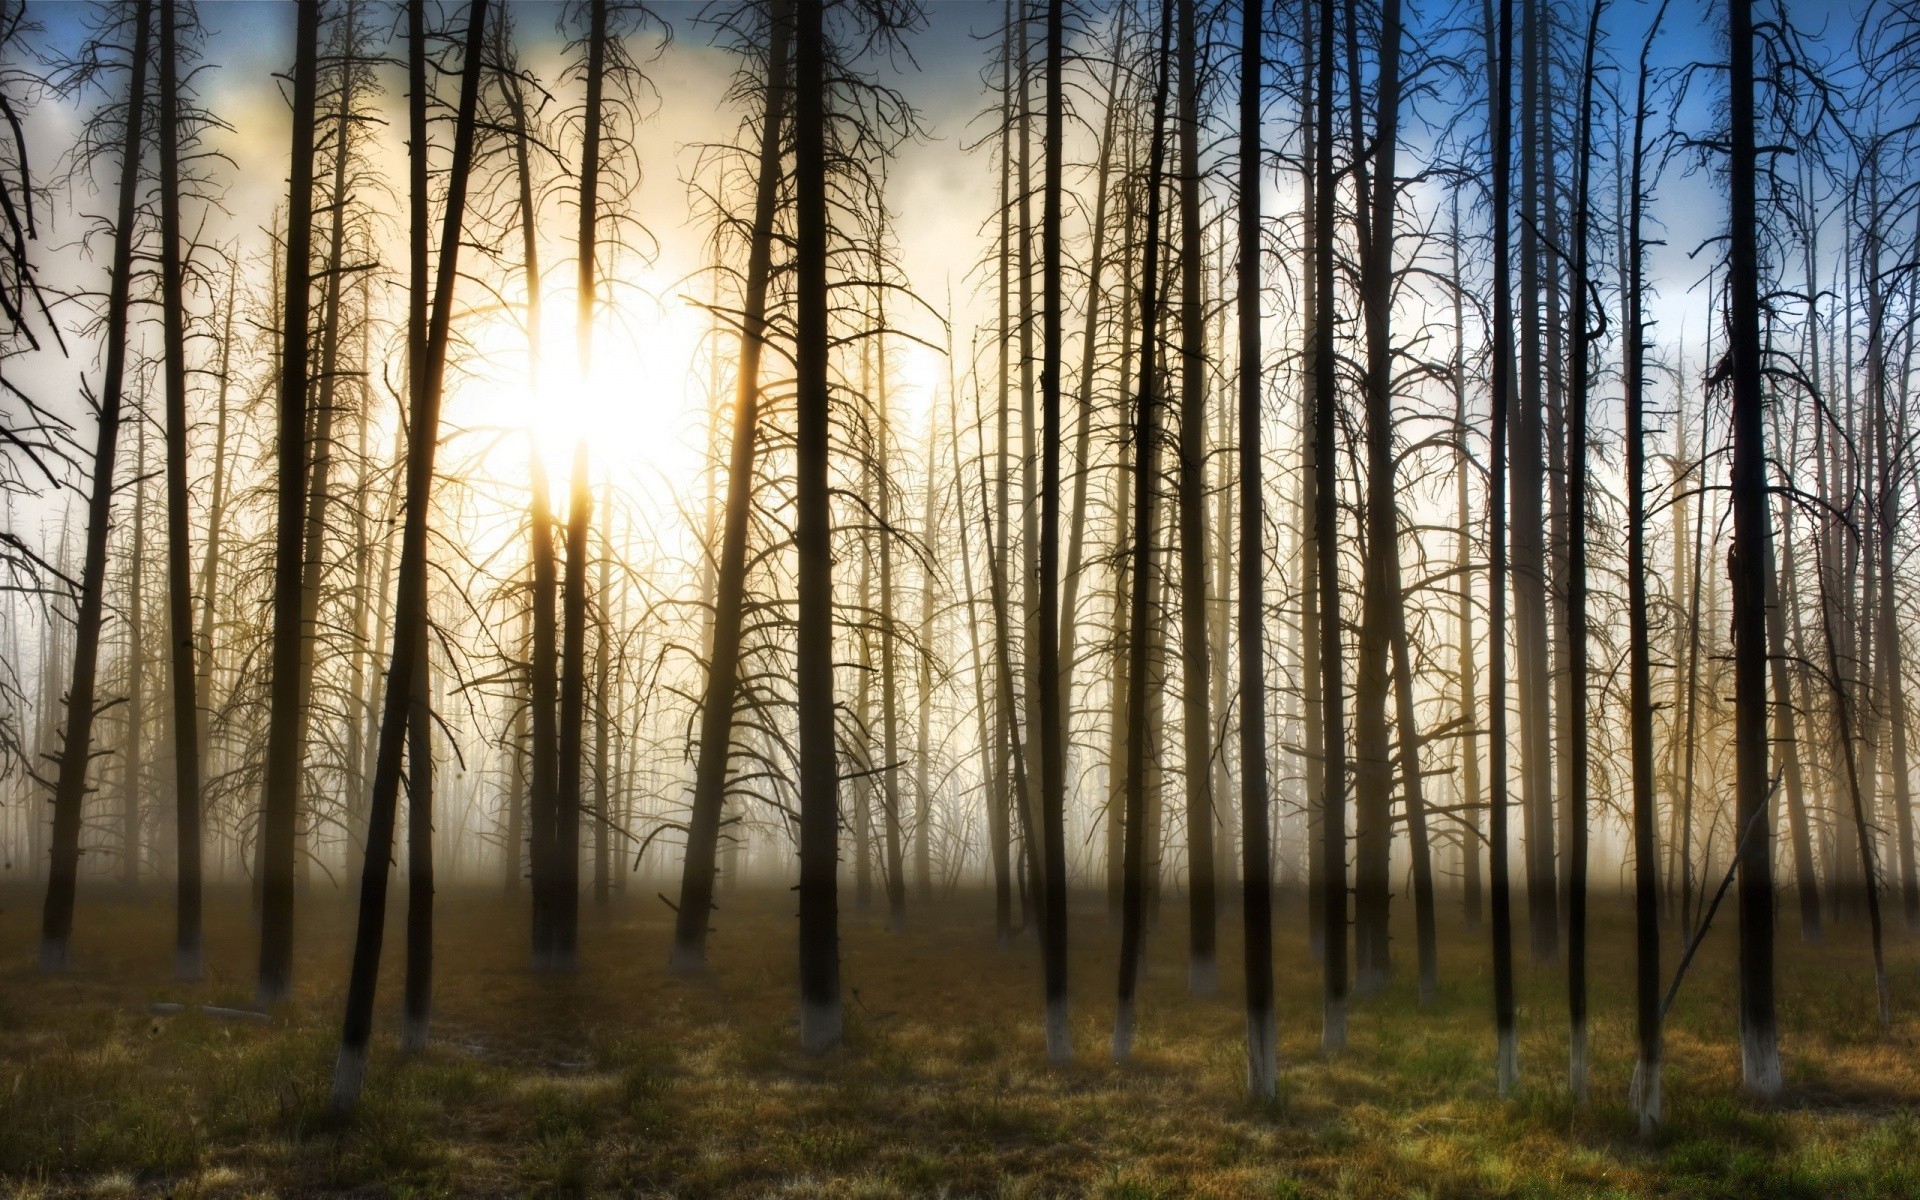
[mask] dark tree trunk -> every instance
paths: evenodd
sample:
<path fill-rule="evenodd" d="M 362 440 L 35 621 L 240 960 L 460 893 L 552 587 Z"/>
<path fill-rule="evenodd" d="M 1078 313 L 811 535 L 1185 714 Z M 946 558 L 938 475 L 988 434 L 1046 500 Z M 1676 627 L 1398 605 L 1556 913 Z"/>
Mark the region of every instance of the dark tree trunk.
<path fill-rule="evenodd" d="M 1590 186 L 1594 60 L 1603 1 L 1594 0 L 1586 40 L 1575 163 L 1571 298 L 1568 333 L 1570 357 L 1568 382 L 1567 511 L 1568 541 L 1564 606 L 1566 663 L 1565 756 L 1570 786 L 1565 793 L 1570 853 L 1564 866 L 1567 882 L 1567 944 L 1570 1048 L 1569 1087 L 1576 1104 L 1584 1104 L 1588 1096 L 1587 955 L 1588 792 L 1589 782 L 1587 579 L 1587 458 L 1590 343 L 1601 334 L 1588 328 Z"/>
<path fill-rule="evenodd" d="M 586 439 L 580 439 L 573 450 L 562 610 L 562 652 L 553 859 L 553 923 L 552 968 L 569 971 L 578 968 L 577 951 L 584 752 L 586 574 L 591 497 Z M 576 346 L 581 380 L 590 380 L 593 324 L 597 306 L 597 232 L 607 30 L 607 0 L 590 0 L 583 146 L 578 196 Z"/>
<path fill-rule="evenodd" d="M 1191 994 L 1207 996 L 1218 991 L 1214 841 L 1213 836 L 1211 672 L 1207 623 L 1206 434 L 1205 316 L 1201 291 L 1203 248 L 1199 192 L 1199 68 L 1195 0 L 1177 0 L 1178 114 L 1180 242 L 1180 360 L 1181 400 L 1178 451 L 1179 538 L 1184 771 L 1190 888 L 1188 988 Z"/>
<path fill-rule="evenodd" d="M 427 627 L 428 519 L 438 438 L 439 414 L 468 182 L 470 176 L 487 12 L 486 0 L 475 0 L 469 5 L 458 106 L 431 309 L 424 341 L 409 346 L 410 419 L 406 461 L 405 514 L 393 637 L 374 776 L 354 950 L 331 1100 L 334 1112 L 348 1112 L 357 1104 L 365 1069 L 385 923 L 388 876 L 403 754 L 412 710 L 429 703 L 422 691 L 422 643 Z M 408 7 L 411 148 L 416 173 L 424 162 L 426 89 L 424 0 L 412 0 Z M 413 259 L 416 286 L 424 282 L 424 262 L 416 247 Z M 409 329 L 417 331 L 422 302 L 415 296 Z M 427 197 L 416 191 L 413 204 L 424 205 Z M 414 232 L 423 232 L 418 211 Z"/>
<path fill-rule="evenodd" d="M 1774 901 L 1772 873 L 1772 824 L 1764 815 L 1768 802 L 1765 610 L 1765 571 L 1769 521 L 1763 425 L 1764 408 L 1757 239 L 1755 117 L 1751 0 L 1729 0 L 1730 74 L 1730 229 L 1728 297 L 1733 459 L 1731 481 L 1734 539 L 1729 571 L 1733 587 L 1733 631 L 1735 670 L 1736 810 L 1738 829 L 1740 1018 L 1743 1082 L 1749 1091 L 1769 1098 L 1782 1086 L 1774 1003 Z"/>
<path fill-rule="evenodd" d="M 434 766 L 432 755 L 432 705 L 430 648 L 431 622 L 423 602 L 414 656 L 413 693 L 407 717 L 408 890 L 404 1000 L 400 1048 L 409 1054 L 425 1051 L 429 1040 L 433 973 L 434 872 L 433 825 Z"/>
<path fill-rule="evenodd" d="M 184 257 L 180 241 L 177 0 L 160 0 L 158 62 L 160 110 L 161 255 L 166 427 L 168 558 L 168 620 L 177 844 L 175 977 L 182 980 L 198 980 L 202 972 L 201 896 L 201 718 L 197 700 L 188 506 L 185 316 L 183 293 Z"/>
<path fill-rule="evenodd" d="M 295 844 L 300 783 L 300 725 L 301 594 L 307 460 L 307 350 L 310 310 L 310 266 L 319 8 L 317 3 L 299 8 L 292 104 L 292 148 L 284 277 L 283 323 L 280 344 L 277 462 L 278 511 L 276 527 L 269 725 L 261 824 L 261 935 L 256 1003 L 264 1007 L 288 999 L 291 988 L 294 917 Z"/>
<path fill-rule="evenodd" d="M 1660 947 L 1652 686 L 1647 587 L 1643 281 L 1644 139 L 1647 117 L 1647 57 L 1665 9 L 1664 2 L 1643 43 L 1636 96 L 1629 195 L 1624 374 L 1626 432 L 1627 570 L 1629 638 L 1629 747 L 1631 776 L 1636 950 L 1636 1026 L 1638 1053 L 1632 1097 L 1643 1137 L 1651 1134 L 1662 1116 L 1661 1073 Z"/>
<path fill-rule="evenodd" d="M 1243 11 L 1239 89 L 1237 314 L 1238 318 L 1239 493 L 1237 617 L 1239 662 L 1242 876 L 1248 1093 L 1257 1100 L 1271 1101 L 1277 1091 L 1277 1032 L 1273 984 L 1270 855 L 1263 585 L 1265 528 L 1261 440 L 1262 393 L 1260 264 L 1261 230 L 1260 183 L 1261 179 L 1260 90 L 1262 67 L 1262 18 L 1259 4 Z"/>
<path fill-rule="evenodd" d="M 585 629 L 587 622 L 586 570 L 589 553 L 591 494 L 588 479 L 588 450 L 583 438 L 574 448 L 566 536 L 566 564 L 563 587 L 562 658 L 554 860 L 554 935 L 552 968 L 568 972 L 578 968 L 577 943 L 582 810 L 584 805 L 583 775 L 586 673 Z"/>
<path fill-rule="evenodd" d="M 1066 1063 L 1072 1056 L 1068 1021 L 1067 894 L 1065 843 L 1065 750 L 1059 622 L 1061 448 L 1062 264 L 1062 198 L 1064 110 L 1063 68 L 1065 53 L 1064 0 L 1049 0 L 1047 11 L 1045 170 L 1042 225 L 1043 349 L 1041 376 L 1042 407 L 1038 602 L 1040 615 L 1037 672 L 1041 780 L 1040 799 L 1045 900 L 1042 906 L 1046 1041 L 1049 1061 Z M 892 707 L 889 701 L 887 742 L 892 755 Z"/>
<path fill-rule="evenodd" d="M 1510 526 L 1521 755 L 1521 795 L 1531 959 L 1539 965 L 1559 959 L 1559 914 L 1554 852 L 1555 845 L 1549 710 L 1552 686 L 1548 647 L 1546 512 L 1544 499 L 1542 274 L 1541 213 L 1555 201 L 1542 197 L 1542 127 L 1545 121 L 1541 82 L 1548 74 L 1542 62 L 1547 15 L 1544 0 L 1522 0 L 1527 15 L 1523 35 L 1522 89 L 1523 227 L 1519 235 L 1523 349 L 1519 396 L 1509 427 L 1513 519 Z"/>
<path fill-rule="evenodd" d="M 1308 355 L 1314 392 L 1313 423 L 1315 474 L 1312 506 L 1319 608 L 1319 688 L 1323 733 L 1323 799 L 1320 807 L 1322 858 L 1323 1021 L 1322 1047 L 1329 1052 L 1343 1048 L 1346 1042 L 1348 981 L 1346 872 L 1346 754 L 1337 534 L 1338 522 L 1336 419 L 1337 364 L 1333 337 L 1334 259 L 1331 247 L 1335 215 L 1333 151 L 1334 29 L 1337 7 L 1333 0 L 1320 0 L 1318 33 L 1315 187 L 1314 240 L 1316 246 L 1314 291 L 1316 314 Z"/>
<path fill-rule="evenodd" d="M 1507 458 L 1513 354 L 1509 251 L 1511 159 L 1513 0 L 1497 0 L 1499 10 L 1492 120 L 1493 317 L 1490 404 L 1491 410 L 1489 492 L 1489 693 L 1488 716 L 1490 841 L 1489 887 L 1496 1029 L 1496 1076 L 1499 1095 L 1509 1097 L 1518 1083 L 1508 840 L 1507 602 L 1508 570 Z"/>
<path fill-rule="evenodd" d="M 1156 352 L 1158 339 L 1160 230 L 1165 149 L 1163 133 L 1167 107 L 1174 6 L 1163 3 L 1158 44 L 1153 113 L 1149 130 L 1146 231 L 1140 290 L 1139 365 L 1133 434 L 1134 466 L 1133 531 L 1127 672 L 1127 757 L 1122 898 L 1122 934 L 1112 1058 L 1123 1063 L 1130 1055 L 1136 1025 L 1135 996 L 1141 971 L 1145 918 L 1147 779 L 1149 760 L 1148 685 L 1155 518 L 1154 497 L 1159 455 L 1159 425 Z"/>
<path fill-rule="evenodd" d="M 768 64 L 766 68 L 766 115 L 760 124 L 760 151 L 739 336 L 739 367 L 733 395 L 733 440 L 726 477 L 726 519 L 722 525 L 710 651 L 707 658 L 707 690 L 701 701 L 701 746 L 693 767 L 693 810 L 687 814 L 687 849 L 680 879 L 680 905 L 675 917 L 672 969 L 691 973 L 707 964 L 707 917 L 714 895 L 714 854 L 720 838 L 720 811 L 726 802 L 726 768 L 733 741 L 733 702 L 739 690 L 739 631 L 747 586 L 747 525 L 753 504 L 753 464 L 760 425 L 760 350 L 766 346 L 766 281 L 772 270 L 776 205 L 780 204 L 781 123 L 787 102 L 787 53 L 794 15 L 790 0 L 775 0 L 768 16 Z"/>
<path fill-rule="evenodd" d="M 804 2 L 795 6 L 795 204 L 797 337 L 796 551 L 798 556 L 797 677 L 800 765 L 800 867 L 799 908 L 800 1044 L 808 1053 L 822 1053 L 840 1042 L 842 1023 L 838 954 L 836 876 L 838 808 L 833 696 L 832 525 L 827 475 L 830 446 L 826 175 L 825 154 L 827 104 L 822 6 Z"/>

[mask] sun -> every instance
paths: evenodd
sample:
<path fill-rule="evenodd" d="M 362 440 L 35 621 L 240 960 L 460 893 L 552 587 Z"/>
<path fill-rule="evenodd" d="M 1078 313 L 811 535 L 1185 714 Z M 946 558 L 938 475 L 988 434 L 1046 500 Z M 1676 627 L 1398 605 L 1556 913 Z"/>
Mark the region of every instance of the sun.
<path fill-rule="evenodd" d="M 618 487 L 684 484 L 699 468 L 711 382 L 703 351 L 711 318 L 691 302 L 657 303 L 649 299 L 607 306 L 593 328 L 588 362 L 583 363 L 573 322 L 555 317 L 571 314 L 571 296 L 549 297 L 536 355 L 528 354 L 526 331 L 513 319 L 499 316 L 471 336 L 481 362 L 454 403 L 464 404 L 467 423 L 530 434 L 560 501 L 577 444 L 586 443 L 594 485 L 611 478 Z"/>

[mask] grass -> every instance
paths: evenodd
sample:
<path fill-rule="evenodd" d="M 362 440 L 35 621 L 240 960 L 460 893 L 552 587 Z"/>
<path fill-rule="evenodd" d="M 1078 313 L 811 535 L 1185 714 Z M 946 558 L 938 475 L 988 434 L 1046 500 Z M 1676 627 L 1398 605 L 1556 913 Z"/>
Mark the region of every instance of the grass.
<path fill-rule="evenodd" d="M 639 885 L 608 912 L 584 911 L 580 973 L 540 978 L 525 970 L 525 913 L 489 891 L 443 892 L 433 1046 L 409 1059 L 394 1049 L 403 936 L 396 911 L 365 1103 L 344 1123 L 325 1112 L 353 913 L 324 889 L 302 899 L 297 993 L 268 1026 L 147 1012 L 150 1001 L 249 1006 L 255 943 L 241 892 L 211 895 L 207 982 L 170 984 L 171 910 L 163 895 L 84 894 L 70 975 L 44 978 L 33 969 L 39 895 L 19 888 L 0 896 L 0 1196 L 494 1195 L 1160 1197 L 1920 1197 L 1920 1056 L 1915 1053 L 1920 966 L 1909 942 L 1891 947 L 1896 1029 L 1879 1031 L 1864 936 L 1843 928 L 1818 947 L 1781 935 L 1780 1000 L 1790 1093 L 1778 1106 L 1757 1106 L 1739 1094 L 1730 926 L 1712 934 L 1673 1012 L 1665 1080 L 1667 1124 L 1643 1143 L 1625 1101 L 1632 1054 L 1632 963 L 1625 910 L 1605 903 L 1596 915 L 1592 1102 L 1575 1107 L 1565 1089 L 1564 995 L 1558 970 L 1522 968 L 1522 1092 L 1509 1102 L 1494 1096 L 1485 939 L 1443 919 L 1440 996 L 1418 1010 L 1405 940 L 1393 989 L 1355 1005 L 1347 1051 L 1319 1054 L 1318 970 L 1307 961 L 1300 904 L 1283 902 L 1277 955 L 1282 1035 L 1281 1097 L 1268 1106 L 1244 1098 L 1236 920 L 1223 920 L 1223 996 L 1205 1001 L 1185 996 L 1184 913 L 1170 906 L 1151 938 L 1136 1058 L 1123 1068 L 1106 1061 L 1116 936 L 1094 896 L 1079 897 L 1072 928 L 1075 1064 L 1055 1069 L 1044 1063 L 1037 945 L 995 946 L 984 902 L 967 895 L 915 916 L 908 933 L 887 934 L 880 912 L 843 913 L 846 1045 L 817 1060 L 796 1050 L 791 896 L 776 890 L 722 896 L 708 977 L 682 981 L 664 971 L 672 914 Z"/>

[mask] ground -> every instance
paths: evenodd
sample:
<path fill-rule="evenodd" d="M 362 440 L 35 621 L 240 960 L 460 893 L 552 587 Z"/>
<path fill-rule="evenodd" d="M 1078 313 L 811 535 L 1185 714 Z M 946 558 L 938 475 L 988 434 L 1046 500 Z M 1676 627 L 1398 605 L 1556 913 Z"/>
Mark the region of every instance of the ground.
<path fill-rule="evenodd" d="M 40 895 L 22 886 L 0 894 L 0 1189 L 9 1196 L 501 1195 L 1174 1197 L 1920 1196 L 1920 954 L 1896 932 L 1890 952 L 1896 1027 L 1879 1031 L 1865 933 L 1848 927 L 1810 948 L 1782 923 L 1780 986 L 1788 1096 L 1775 1107 L 1747 1102 L 1738 1091 L 1731 919 L 1711 934 L 1676 1003 L 1668 1043 L 1666 1127 L 1644 1143 L 1625 1104 L 1632 1059 L 1632 950 L 1625 906 L 1604 902 L 1596 915 L 1592 1103 L 1577 1108 L 1566 1095 L 1564 994 L 1557 969 L 1521 966 L 1522 1089 L 1514 1101 L 1494 1097 L 1486 936 L 1463 929 L 1455 902 L 1442 914 L 1441 994 L 1425 1011 L 1415 1005 L 1410 937 L 1396 942 L 1396 986 L 1355 1006 L 1349 1049 L 1328 1059 L 1319 1053 L 1319 970 L 1309 962 L 1298 898 L 1282 899 L 1276 956 L 1281 1028 L 1281 1098 L 1270 1106 L 1245 1100 L 1237 919 L 1223 920 L 1222 995 L 1201 1001 L 1185 995 L 1185 912 L 1171 902 L 1151 938 L 1136 1059 L 1122 1068 L 1107 1061 L 1117 934 L 1098 895 L 1076 896 L 1072 925 L 1074 1066 L 1044 1063 L 1037 943 L 996 946 L 985 897 L 961 894 L 915 915 L 904 935 L 886 932 L 883 912 L 844 908 L 845 1047 L 817 1060 L 796 1051 L 792 895 L 772 889 L 721 896 L 709 977 L 683 981 L 665 972 L 672 913 L 641 882 L 602 913 L 585 901 L 579 974 L 544 978 L 526 970 L 526 912 L 493 890 L 451 888 L 441 895 L 434 1045 L 412 1060 L 395 1049 L 403 935 L 395 912 L 364 1105 L 344 1123 L 325 1114 L 348 957 L 352 910 L 324 882 L 300 902 L 297 995 L 265 1025 L 148 1011 L 156 1000 L 249 1007 L 256 948 L 243 891 L 211 893 L 207 982 L 171 984 L 171 903 L 162 891 L 128 896 L 89 881 L 81 899 L 70 975 L 44 978 L 33 969 Z"/>

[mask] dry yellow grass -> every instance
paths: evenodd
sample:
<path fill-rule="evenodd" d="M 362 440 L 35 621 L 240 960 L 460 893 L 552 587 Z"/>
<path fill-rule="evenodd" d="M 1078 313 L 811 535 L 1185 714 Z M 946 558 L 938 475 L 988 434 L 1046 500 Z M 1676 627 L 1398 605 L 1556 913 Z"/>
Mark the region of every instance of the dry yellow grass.
<path fill-rule="evenodd" d="M 82 897 L 72 975 L 45 979 L 32 970 L 39 896 L 14 889 L 0 915 L 0 1175 L 17 1196 L 446 1195 L 1352 1197 L 1597 1196 L 1920 1196 L 1920 1059 L 1915 1053 L 1920 974 L 1910 942 L 1892 947 L 1896 1030 L 1879 1033 L 1864 937 L 1849 928 L 1815 948 L 1782 936 L 1781 1000 L 1790 1097 L 1777 1108 L 1749 1105 L 1737 1092 L 1730 927 L 1715 931 L 1681 997 L 1669 1040 L 1668 1125 L 1653 1144 L 1639 1142 L 1624 1101 L 1631 1056 L 1631 958 L 1623 908 L 1603 904 L 1596 923 L 1592 1104 L 1576 1111 L 1564 1093 L 1564 996 L 1557 970 L 1521 971 L 1523 1093 L 1510 1103 L 1494 1097 L 1485 940 L 1443 919 L 1441 997 L 1419 1011 L 1409 981 L 1356 1007 L 1349 1050 L 1327 1061 L 1318 1054 L 1318 970 L 1307 961 L 1299 904 L 1281 905 L 1282 1099 L 1267 1107 L 1243 1099 L 1236 920 L 1224 921 L 1223 996 L 1200 1002 L 1184 995 L 1184 913 L 1170 906 L 1152 939 L 1137 1058 L 1124 1068 L 1106 1061 L 1115 939 L 1096 896 L 1080 897 L 1073 925 L 1074 1067 L 1043 1063 L 1037 947 L 1029 939 L 998 949 L 982 898 L 960 896 L 889 935 L 880 913 L 845 912 L 842 934 L 849 1037 L 840 1052 L 813 1060 L 795 1050 L 791 896 L 773 891 L 722 897 L 710 978 L 684 982 L 664 971 L 671 914 L 641 886 L 609 913 L 584 912 L 581 973 L 557 979 L 525 970 L 525 915 L 488 891 L 443 894 L 434 1047 L 410 1061 L 393 1049 L 402 935 L 396 911 L 365 1106 L 343 1125 L 323 1112 L 348 953 L 349 908 L 326 889 L 302 900 L 297 995 L 268 1028 L 190 1014 L 155 1021 L 150 1001 L 248 1005 L 255 951 L 242 893 L 211 896 L 207 983 L 170 984 L 171 916 L 165 896 Z"/>

